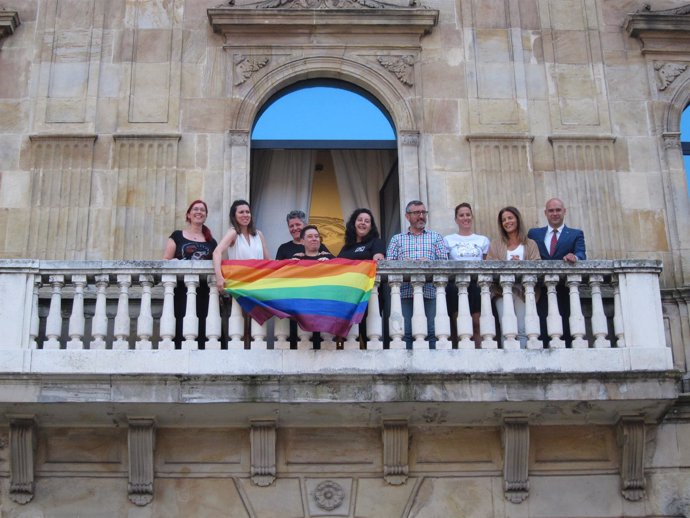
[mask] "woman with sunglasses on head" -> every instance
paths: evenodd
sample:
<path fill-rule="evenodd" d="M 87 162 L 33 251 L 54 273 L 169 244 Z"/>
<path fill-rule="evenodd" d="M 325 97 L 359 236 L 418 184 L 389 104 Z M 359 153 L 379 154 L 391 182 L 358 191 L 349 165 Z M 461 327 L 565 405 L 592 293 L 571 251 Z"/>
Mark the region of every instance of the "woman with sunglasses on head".
<path fill-rule="evenodd" d="M 195 200 L 188 207 L 185 218 L 186 224 L 184 230 L 176 230 L 169 236 L 162 259 L 169 260 L 210 260 L 217 244 L 210 230 L 205 224 L 208 213 L 207 204 L 201 200 Z M 178 280 L 178 284 L 174 291 L 174 310 L 176 322 L 176 330 L 175 343 L 177 348 L 181 347 L 183 319 L 186 311 L 186 287 L 182 280 Z M 209 288 L 203 277 L 197 289 L 197 314 L 199 321 L 198 339 L 202 348 L 205 341 L 205 323 L 208 312 Z"/>

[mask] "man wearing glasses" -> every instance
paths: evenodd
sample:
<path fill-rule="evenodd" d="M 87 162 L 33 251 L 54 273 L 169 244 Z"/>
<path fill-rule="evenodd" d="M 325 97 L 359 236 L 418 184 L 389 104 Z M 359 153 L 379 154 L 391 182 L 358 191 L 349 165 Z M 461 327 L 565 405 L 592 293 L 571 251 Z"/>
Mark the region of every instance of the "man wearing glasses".
<path fill-rule="evenodd" d="M 428 212 L 423 202 L 418 200 L 414 200 L 407 203 L 405 216 L 409 223 L 408 231 L 392 236 L 387 250 L 386 259 L 393 260 L 423 261 L 448 259 L 449 251 L 446 242 L 440 234 L 425 229 Z M 434 325 L 434 319 L 436 312 L 436 291 L 432 283 L 425 283 L 423 289 L 425 315 L 427 320 L 427 331 L 430 348 L 435 348 L 436 339 Z M 403 283 L 401 287 L 402 310 L 404 319 L 404 340 L 408 349 L 412 348 L 411 320 L 413 311 L 413 289 L 410 283 Z"/>

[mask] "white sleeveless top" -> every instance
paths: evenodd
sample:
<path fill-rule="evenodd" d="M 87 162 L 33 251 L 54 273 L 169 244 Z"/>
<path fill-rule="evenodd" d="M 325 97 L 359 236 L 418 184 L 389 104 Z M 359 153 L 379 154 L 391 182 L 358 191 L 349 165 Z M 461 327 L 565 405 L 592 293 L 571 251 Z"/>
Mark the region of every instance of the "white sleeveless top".
<path fill-rule="evenodd" d="M 236 240 L 234 245 L 228 248 L 228 259 L 235 260 L 258 259 L 263 259 L 263 248 L 261 239 L 258 234 L 249 236 L 249 242 L 243 235 L 239 235 Z"/>

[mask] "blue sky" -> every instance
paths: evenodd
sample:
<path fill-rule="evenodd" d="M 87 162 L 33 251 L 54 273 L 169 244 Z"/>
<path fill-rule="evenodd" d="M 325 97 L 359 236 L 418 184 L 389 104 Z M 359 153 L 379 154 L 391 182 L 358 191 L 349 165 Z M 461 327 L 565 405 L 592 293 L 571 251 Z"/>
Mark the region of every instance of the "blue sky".
<path fill-rule="evenodd" d="M 273 103 L 259 118 L 252 133 L 252 139 L 289 140 L 378 140 L 395 139 L 395 133 L 390 123 L 377 106 L 359 94 L 347 90 L 330 87 L 315 86 L 302 88 L 282 97 Z"/>

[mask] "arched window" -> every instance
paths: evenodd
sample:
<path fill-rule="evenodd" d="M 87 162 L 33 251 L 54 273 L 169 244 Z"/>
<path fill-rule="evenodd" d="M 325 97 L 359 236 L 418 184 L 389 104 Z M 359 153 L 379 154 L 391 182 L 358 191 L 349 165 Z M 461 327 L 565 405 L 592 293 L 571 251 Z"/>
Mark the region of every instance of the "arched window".
<path fill-rule="evenodd" d="M 683 113 L 681 119 L 681 144 L 686 174 L 687 183 L 690 196 L 690 105 L 687 105 Z"/>
<path fill-rule="evenodd" d="M 329 79 L 316 79 L 296 83 L 274 94 L 259 111 L 252 130 L 252 151 L 250 183 L 251 199 L 257 222 L 261 227 L 274 229 L 267 237 L 270 254 L 274 253 L 278 245 L 289 238 L 284 216 L 293 209 L 306 211 L 310 223 L 318 225 L 325 244 L 335 254 L 343 244 L 345 222 L 354 209 L 364 206 L 372 211 L 384 240 L 399 230 L 399 186 L 397 170 L 397 142 L 394 123 L 384 106 L 371 94 L 351 83 Z"/>

